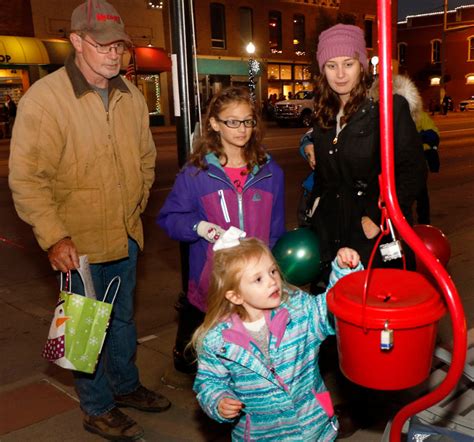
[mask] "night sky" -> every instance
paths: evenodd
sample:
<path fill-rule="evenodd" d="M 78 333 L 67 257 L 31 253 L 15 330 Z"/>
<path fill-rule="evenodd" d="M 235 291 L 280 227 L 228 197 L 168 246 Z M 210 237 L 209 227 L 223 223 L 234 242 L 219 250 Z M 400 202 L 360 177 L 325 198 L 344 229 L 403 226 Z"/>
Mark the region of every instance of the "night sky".
<path fill-rule="evenodd" d="M 443 12 L 443 0 L 398 0 L 398 21 L 404 20 L 407 15 L 420 14 L 418 13 Z M 465 5 L 474 5 L 474 0 L 448 0 L 448 10 L 451 10 L 458 6 Z"/>

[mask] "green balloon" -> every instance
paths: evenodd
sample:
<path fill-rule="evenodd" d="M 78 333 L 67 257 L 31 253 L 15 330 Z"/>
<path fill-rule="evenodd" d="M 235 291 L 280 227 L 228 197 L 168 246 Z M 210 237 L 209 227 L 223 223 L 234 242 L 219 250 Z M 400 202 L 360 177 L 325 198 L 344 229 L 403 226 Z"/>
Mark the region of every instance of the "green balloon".
<path fill-rule="evenodd" d="M 287 282 L 298 286 L 308 284 L 317 278 L 321 271 L 320 245 L 318 236 L 308 228 L 298 228 L 287 232 L 280 237 L 273 248 L 272 252 Z"/>

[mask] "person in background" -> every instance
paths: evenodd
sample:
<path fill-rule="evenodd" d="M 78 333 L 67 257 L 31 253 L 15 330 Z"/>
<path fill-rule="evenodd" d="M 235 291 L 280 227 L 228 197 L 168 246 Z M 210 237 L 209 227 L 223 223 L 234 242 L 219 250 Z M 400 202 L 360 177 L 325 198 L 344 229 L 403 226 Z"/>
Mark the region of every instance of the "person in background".
<path fill-rule="evenodd" d="M 368 61 L 363 31 L 358 26 L 338 24 L 321 33 L 317 51 L 317 58 L 321 74 L 317 82 L 317 100 L 315 108 L 313 138 L 315 161 L 315 191 L 320 198 L 319 203 L 312 218 L 312 226 L 320 238 L 322 260 L 327 263 L 331 261 L 340 247 L 350 247 L 359 251 L 362 263 L 366 265 L 380 229 L 381 215 L 378 205 L 379 193 L 378 176 L 380 172 L 380 149 L 378 87 L 370 88 L 371 78 L 368 71 Z M 393 97 L 393 114 L 396 188 L 399 204 L 407 220 L 412 221 L 412 206 L 426 179 L 426 167 L 421 142 L 407 102 L 402 91 L 396 91 Z M 384 265 L 379 252 L 374 265 Z"/>
<path fill-rule="evenodd" d="M 318 367 L 319 347 L 324 340 L 335 333 L 327 307 L 326 294 L 313 296 L 285 283 L 274 257 L 266 245 L 255 238 L 242 239 L 228 231 L 215 243 L 215 253 L 208 300 L 208 309 L 203 323 L 192 338 L 198 355 L 198 371 L 194 385 L 198 401 L 207 415 L 219 422 L 232 424 L 232 441 L 256 440 L 317 441 L 333 441 L 337 438 L 338 425 L 331 399 Z M 334 260 L 330 286 L 345 275 L 362 269 L 357 251 L 342 247 Z"/>
<path fill-rule="evenodd" d="M 416 120 L 416 126 L 422 140 L 424 152 L 429 171 L 433 173 L 438 173 L 440 168 L 439 152 L 438 151 L 440 140 L 439 131 L 434 122 L 426 112 L 420 111 Z M 426 181 L 416 200 L 417 224 L 431 224 L 430 209 L 430 203 L 427 183 Z"/>
<path fill-rule="evenodd" d="M 5 112 L 7 119 L 7 130 L 6 137 L 10 137 L 12 133 L 13 127 L 15 120 L 17 112 L 17 107 L 15 103 L 12 99 L 10 95 L 6 94 L 8 95 L 5 95 L 5 102 L 4 104 Z"/>
<path fill-rule="evenodd" d="M 74 372 L 75 385 L 84 415 L 83 426 L 88 431 L 110 440 L 135 440 L 143 437 L 144 431 L 132 418 L 120 411 L 118 407 L 131 407 L 144 411 L 162 412 L 170 407 L 170 402 L 163 396 L 147 389 L 140 383 L 138 369 L 135 363 L 137 336 L 133 315 L 138 250 L 144 247 L 143 229 L 140 217 L 145 209 L 154 177 L 156 150 L 149 127 L 149 116 L 146 101 L 137 87 L 119 75 L 123 54 L 133 42 L 125 32 L 121 17 L 112 5 L 102 0 L 90 0 L 76 7 L 72 13 L 70 38 L 74 51 L 62 68 L 34 83 L 20 101 L 11 143 L 9 182 L 17 212 L 21 218 L 32 226 L 39 245 L 47 252 L 52 269 L 72 273 L 72 284 L 79 294 L 84 294 L 78 273 L 79 255 L 88 255 L 96 297 L 101 300 L 110 281 L 118 275 L 121 279 L 106 340 L 94 375 Z"/>
<path fill-rule="evenodd" d="M 184 352 L 194 331 L 201 323 L 207 308 L 207 295 L 212 264 L 212 245 L 229 226 L 238 227 L 272 247 L 285 230 L 284 187 L 284 176 L 282 170 L 265 150 L 261 143 L 262 135 L 262 125 L 259 114 L 247 88 L 232 87 L 222 91 L 213 97 L 203 122 L 203 132 L 187 164 L 179 173 L 172 189 L 160 211 L 157 222 L 172 239 L 189 243 L 189 279 L 186 297 L 180 306 L 177 336 L 173 353 L 175 370 L 162 380 L 170 385 L 189 384 L 189 378 L 180 374 L 195 374 L 196 366 L 194 352 Z"/>

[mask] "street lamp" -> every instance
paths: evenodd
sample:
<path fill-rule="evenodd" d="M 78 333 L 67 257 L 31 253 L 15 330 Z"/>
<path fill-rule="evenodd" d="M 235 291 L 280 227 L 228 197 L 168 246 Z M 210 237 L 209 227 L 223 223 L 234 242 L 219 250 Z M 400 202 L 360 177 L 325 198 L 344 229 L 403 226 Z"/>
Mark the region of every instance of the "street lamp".
<path fill-rule="evenodd" d="M 248 67 L 249 85 L 250 95 L 253 102 L 255 102 L 255 77 L 259 70 L 259 63 L 253 57 L 254 53 L 255 55 L 256 48 L 253 42 L 249 42 L 246 47 L 246 51 L 249 57 L 248 62 Z"/>

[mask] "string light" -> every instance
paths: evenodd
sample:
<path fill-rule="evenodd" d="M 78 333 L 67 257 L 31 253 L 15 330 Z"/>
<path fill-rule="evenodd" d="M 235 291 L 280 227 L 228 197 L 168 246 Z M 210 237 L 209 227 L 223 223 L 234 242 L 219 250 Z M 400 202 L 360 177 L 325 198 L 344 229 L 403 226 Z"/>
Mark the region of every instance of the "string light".
<path fill-rule="evenodd" d="M 154 9 L 162 9 L 163 7 L 163 0 L 148 0 L 148 7 Z"/>

